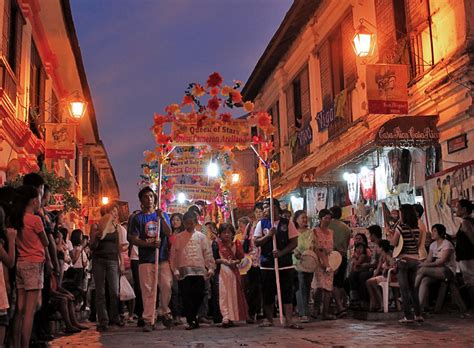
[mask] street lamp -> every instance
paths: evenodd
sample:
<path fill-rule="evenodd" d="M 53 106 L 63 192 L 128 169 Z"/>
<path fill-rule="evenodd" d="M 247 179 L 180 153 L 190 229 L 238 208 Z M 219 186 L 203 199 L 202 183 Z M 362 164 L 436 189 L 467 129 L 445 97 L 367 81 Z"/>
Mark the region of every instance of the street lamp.
<path fill-rule="evenodd" d="M 102 205 L 106 205 L 109 204 L 109 197 L 105 196 L 103 196 L 101 200 Z"/>
<path fill-rule="evenodd" d="M 373 55 L 374 49 L 375 47 L 376 37 L 375 33 L 371 32 L 362 22 L 370 23 L 364 19 L 360 19 L 360 24 L 356 30 L 353 39 L 353 46 L 355 53 L 358 57 L 367 57 Z"/>
<path fill-rule="evenodd" d="M 68 105 L 69 112 L 71 116 L 72 117 L 76 119 L 81 119 L 84 115 L 86 111 L 87 106 L 87 102 L 84 99 L 80 97 L 78 93 L 76 91 L 76 94 L 69 100 Z"/>

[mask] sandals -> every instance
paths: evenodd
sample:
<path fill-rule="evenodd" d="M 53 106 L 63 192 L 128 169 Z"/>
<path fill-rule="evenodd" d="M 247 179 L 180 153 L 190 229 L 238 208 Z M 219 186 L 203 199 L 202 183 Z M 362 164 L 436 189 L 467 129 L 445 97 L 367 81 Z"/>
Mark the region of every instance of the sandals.
<path fill-rule="evenodd" d="M 274 325 L 274 323 L 269 321 L 267 319 L 265 320 L 258 325 L 260 327 L 273 327 Z"/>
<path fill-rule="evenodd" d="M 285 328 L 289 329 L 302 330 L 303 328 L 303 327 L 295 323 L 291 323 L 293 324 L 285 325 Z"/>
<path fill-rule="evenodd" d="M 414 322 L 414 320 L 412 319 L 408 319 L 405 317 L 401 319 L 398 322 L 401 324 L 410 324 Z"/>

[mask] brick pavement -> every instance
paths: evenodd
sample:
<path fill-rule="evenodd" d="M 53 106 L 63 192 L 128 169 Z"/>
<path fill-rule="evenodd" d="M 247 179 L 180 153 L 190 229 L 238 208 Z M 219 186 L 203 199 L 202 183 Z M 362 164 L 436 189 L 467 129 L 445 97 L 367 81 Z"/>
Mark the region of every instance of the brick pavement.
<path fill-rule="evenodd" d="M 222 347 L 228 348 L 239 347 L 268 347 L 277 348 L 290 347 L 294 348 L 315 347 L 358 347 L 375 346 L 398 347 L 474 347 L 474 319 L 461 319 L 450 317 L 428 319 L 424 324 L 418 325 L 402 326 L 395 320 L 380 322 L 373 322 L 348 319 L 328 322 L 318 321 L 305 325 L 305 330 L 290 330 L 279 327 L 269 328 L 260 328 L 254 325 L 247 325 L 226 329 L 214 326 L 204 325 L 199 330 L 185 331 L 183 325 L 167 330 L 162 327 L 151 333 L 144 333 L 135 326 L 128 326 L 124 328 L 114 328 L 107 332 L 100 334 L 93 329 L 72 336 L 59 338 L 52 342 L 52 347 L 189 347 L 201 348 Z"/>

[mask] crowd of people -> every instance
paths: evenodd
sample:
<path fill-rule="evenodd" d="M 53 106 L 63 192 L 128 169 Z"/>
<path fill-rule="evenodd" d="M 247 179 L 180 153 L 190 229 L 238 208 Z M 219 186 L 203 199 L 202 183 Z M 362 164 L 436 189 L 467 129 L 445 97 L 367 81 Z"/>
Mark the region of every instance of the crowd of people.
<path fill-rule="evenodd" d="M 152 188 L 144 187 L 138 194 L 141 209 L 132 213 L 127 222 L 120 225 L 118 205 L 111 203 L 101 208 L 102 220 L 92 225 L 88 237 L 79 229 L 69 230 L 64 222 L 64 212 L 46 210 L 51 193 L 40 174 L 31 173 L 24 176 L 22 186 L 18 188 L 2 187 L 0 192 L 0 346 L 27 347 L 30 343 L 52 340 L 50 321 L 61 319 L 64 334 L 73 334 L 91 327 L 83 324 L 85 312 L 101 333 L 113 326 L 123 327 L 127 322 L 135 323 L 146 332 L 153 331 L 159 321 L 167 328 L 183 324 L 187 330 L 197 329 L 203 323 L 219 323 L 224 328 L 233 327 L 237 321 L 266 327 L 273 326 L 278 310 L 284 317 L 284 327 L 291 329 L 300 329 L 313 319 L 334 320 L 344 317 L 348 309 L 378 311 L 383 307 L 380 283 L 388 280 L 399 283 L 400 295 L 394 293 L 393 304 L 404 311 L 400 323 L 423 322 L 423 312 L 430 306 L 435 283 L 448 282 L 456 290 L 460 273 L 470 306 L 474 308 L 474 233 L 471 201 L 458 200 L 457 215 L 463 220 L 458 231 L 447 231 L 445 226 L 436 223 L 429 232 L 423 224 L 423 208 L 419 205 L 404 204 L 393 214 L 396 218 L 383 239 L 382 227 L 376 225 L 370 226 L 367 233 L 352 234 L 350 226 L 341 220 L 342 209 L 337 206 L 319 211 L 317 226 L 310 226 L 305 210 L 291 212 L 282 209 L 278 200 L 256 203 L 252 217 L 241 217 L 236 224 L 204 221 L 206 203 L 196 202 L 184 213 L 168 214 L 156 208 L 158 197 Z M 452 291 L 453 300 L 464 314 L 468 310 L 458 291 Z M 131 284 L 133 296 L 123 296 L 124 282 Z M 402 238 L 404 244 L 395 256 L 392 251 Z M 332 262 L 334 252 L 341 257 L 335 267 Z M 276 301 L 278 292 L 281 296 L 281 305 Z"/>

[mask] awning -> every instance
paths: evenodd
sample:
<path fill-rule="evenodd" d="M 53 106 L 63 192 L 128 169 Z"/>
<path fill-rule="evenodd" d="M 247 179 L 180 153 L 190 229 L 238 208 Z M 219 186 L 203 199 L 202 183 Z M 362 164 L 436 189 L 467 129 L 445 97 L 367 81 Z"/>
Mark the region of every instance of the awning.
<path fill-rule="evenodd" d="M 434 145 L 439 142 L 439 132 L 436 126 L 438 120 L 438 116 L 400 116 L 389 120 L 382 125 L 376 134 L 375 140 L 376 146 L 397 146 L 418 147 L 422 147 Z"/>

